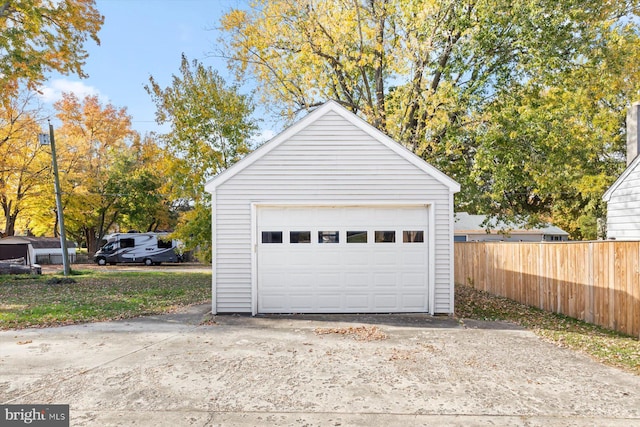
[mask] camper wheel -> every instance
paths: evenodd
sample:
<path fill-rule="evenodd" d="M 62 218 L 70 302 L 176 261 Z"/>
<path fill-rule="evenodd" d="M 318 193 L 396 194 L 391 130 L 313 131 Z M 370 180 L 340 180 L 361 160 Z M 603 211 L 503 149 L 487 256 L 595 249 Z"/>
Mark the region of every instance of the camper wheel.
<path fill-rule="evenodd" d="M 104 257 L 100 257 L 96 259 L 97 264 L 101 266 L 107 265 L 106 264 L 106 259 Z"/>
<path fill-rule="evenodd" d="M 146 266 L 150 266 L 153 265 L 153 261 L 149 258 L 145 258 L 144 263 Z"/>

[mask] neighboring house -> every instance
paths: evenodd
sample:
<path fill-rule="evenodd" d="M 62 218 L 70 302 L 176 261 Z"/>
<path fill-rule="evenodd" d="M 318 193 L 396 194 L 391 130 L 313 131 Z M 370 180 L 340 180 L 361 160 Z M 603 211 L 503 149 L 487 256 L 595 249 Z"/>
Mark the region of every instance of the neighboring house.
<path fill-rule="evenodd" d="M 212 313 L 317 313 L 406 312 L 453 313 L 453 197 L 460 185 L 334 101 L 329 101 L 206 184 L 206 190 L 212 194 L 213 236 L 213 282 Z"/>
<path fill-rule="evenodd" d="M 511 241 L 520 242 L 561 241 L 567 241 L 569 237 L 568 233 L 558 227 L 550 225 L 526 229 L 523 225 L 499 222 L 488 231 L 485 225 L 487 215 L 471 215 L 465 212 L 460 212 L 455 214 L 454 240 L 458 242 L 473 241 Z"/>
<path fill-rule="evenodd" d="M 44 264 L 62 264 L 62 255 L 61 242 L 59 238 L 51 237 L 16 236 L 11 236 L 0 239 L 0 244 L 29 244 L 33 250 L 31 263 Z M 67 240 L 67 251 L 69 255 L 69 260 L 71 263 L 75 262 L 76 254 L 76 244 Z"/>
<path fill-rule="evenodd" d="M 640 110 L 640 103 L 636 102 L 630 106 L 627 115 L 627 167 L 622 174 L 603 195 L 603 200 L 607 202 L 607 238 L 622 240 L 640 240 L 640 157 L 638 156 L 640 139 L 638 121 Z"/>

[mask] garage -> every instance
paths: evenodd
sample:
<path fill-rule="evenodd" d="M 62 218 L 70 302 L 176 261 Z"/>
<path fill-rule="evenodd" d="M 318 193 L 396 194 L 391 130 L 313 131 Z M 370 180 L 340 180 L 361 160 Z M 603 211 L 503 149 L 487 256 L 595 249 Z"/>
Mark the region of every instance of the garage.
<path fill-rule="evenodd" d="M 396 312 L 453 313 L 453 196 L 459 189 L 459 184 L 334 101 L 328 101 L 207 183 L 204 189 L 212 195 L 212 313 L 391 313 Z"/>
<path fill-rule="evenodd" d="M 333 206 L 329 207 L 282 206 L 258 208 L 258 226 L 257 265 L 258 311 L 262 313 L 296 313 L 397 312 L 426 312 L 428 305 L 428 241 L 424 238 L 428 233 L 428 212 L 426 206 Z"/>

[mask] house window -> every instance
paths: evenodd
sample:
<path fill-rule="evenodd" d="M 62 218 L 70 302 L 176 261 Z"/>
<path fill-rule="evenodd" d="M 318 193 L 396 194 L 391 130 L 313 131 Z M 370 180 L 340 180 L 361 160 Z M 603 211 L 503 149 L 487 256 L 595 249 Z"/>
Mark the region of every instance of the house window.
<path fill-rule="evenodd" d="M 318 234 L 318 243 L 339 243 L 339 232 L 337 231 L 319 231 Z"/>
<path fill-rule="evenodd" d="M 282 232 L 280 231 L 263 231 L 262 234 L 262 243 L 282 243 Z"/>
<path fill-rule="evenodd" d="M 395 231 L 375 231 L 375 242 L 378 243 L 392 243 L 396 241 L 395 238 Z"/>
<path fill-rule="evenodd" d="M 347 243 L 367 243 L 367 231 L 347 231 Z"/>
<path fill-rule="evenodd" d="M 460 235 L 458 236 L 454 236 L 454 242 L 466 242 L 467 240 L 467 236 L 465 235 Z"/>
<path fill-rule="evenodd" d="M 424 242 L 424 232 L 421 230 L 418 230 L 414 231 L 403 231 L 403 242 L 406 243 L 420 243 Z"/>
<path fill-rule="evenodd" d="M 120 248 L 124 248 L 135 247 L 135 239 L 131 238 L 123 238 L 125 239 L 120 239 Z"/>
<path fill-rule="evenodd" d="M 157 246 L 162 249 L 168 249 L 172 248 L 172 241 L 170 240 L 166 240 L 158 239 Z"/>
<path fill-rule="evenodd" d="M 291 231 L 290 234 L 290 243 L 311 243 L 311 240 L 310 235 L 311 235 L 310 231 Z"/>

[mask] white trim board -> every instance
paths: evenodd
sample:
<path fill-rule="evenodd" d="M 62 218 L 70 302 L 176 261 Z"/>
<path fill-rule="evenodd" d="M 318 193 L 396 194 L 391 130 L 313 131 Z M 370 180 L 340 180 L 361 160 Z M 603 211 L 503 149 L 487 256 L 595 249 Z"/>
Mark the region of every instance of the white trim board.
<path fill-rule="evenodd" d="M 285 201 L 281 202 L 251 202 L 251 314 L 255 316 L 259 313 L 258 300 L 258 254 L 257 250 L 259 234 L 257 217 L 259 208 L 278 207 L 307 208 L 321 207 L 354 208 L 398 207 L 413 208 L 417 207 L 426 209 L 427 218 L 428 224 L 425 236 L 427 240 L 427 269 L 428 273 L 427 280 L 427 305 L 423 310 L 433 315 L 435 311 L 435 260 L 436 256 L 435 249 L 436 248 L 434 227 L 435 225 L 435 215 L 432 202 L 416 201 L 398 203 L 387 201 L 364 203 L 312 203 L 288 202 Z"/>

